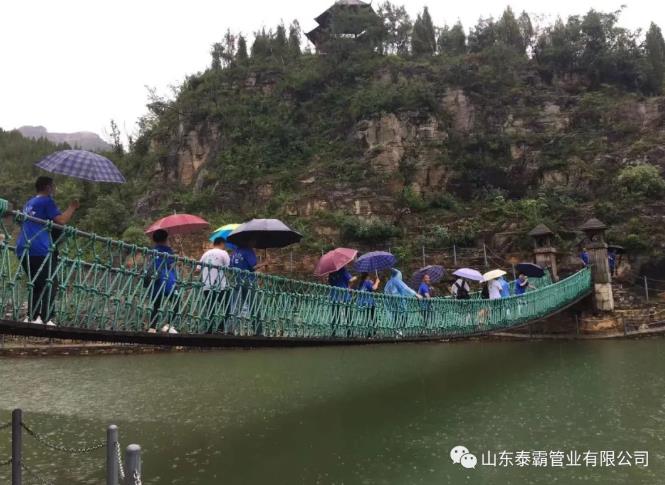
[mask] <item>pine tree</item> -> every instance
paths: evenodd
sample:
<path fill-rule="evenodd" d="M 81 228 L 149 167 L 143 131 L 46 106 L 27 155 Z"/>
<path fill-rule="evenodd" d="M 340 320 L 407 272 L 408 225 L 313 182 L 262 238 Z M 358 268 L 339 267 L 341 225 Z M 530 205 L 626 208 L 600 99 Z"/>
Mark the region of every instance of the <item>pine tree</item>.
<path fill-rule="evenodd" d="M 412 42 L 412 52 L 415 57 L 432 56 L 436 50 L 436 38 L 435 29 L 427 7 L 424 6 L 423 13 L 418 15 L 413 27 Z"/>
<path fill-rule="evenodd" d="M 438 44 L 438 49 L 441 54 L 454 55 L 460 55 L 466 53 L 466 35 L 460 20 L 451 29 L 447 25 L 441 30 L 437 44 Z"/>
<path fill-rule="evenodd" d="M 498 40 L 522 53 L 525 51 L 524 43 L 520 27 L 511 8 L 507 6 L 501 18 L 496 25 Z"/>
<path fill-rule="evenodd" d="M 241 64 L 246 62 L 248 59 L 247 43 L 245 37 L 240 33 L 238 37 L 238 42 L 236 56 L 236 61 Z"/>
<path fill-rule="evenodd" d="M 222 65 L 221 60 L 224 52 L 224 48 L 222 43 L 214 43 L 211 49 L 211 55 L 212 59 L 211 68 L 217 70 L 221 69 Z"/>
<path fill-rule="evenodd" d="M 294 20 L 291 24 L 289 28 L 288 45 L 288 52 L 290 57 L 295 58 L 301 56 L 301 31 L 300 26 L 297 20 Z"/>
<path fill-rule="evenodd" d="M 525 11 L 522 11 L 517 21 L 519 28 L 520 33 L 522 40 L 522 51 L 525 52 L 529 51 L 533 43 L 534 29 L 529 16 Z"/>
<path fill-rule="evenodd" d="M 663 90 L 663 83 L 665 79 L 665 42 L 660 27 L 652 22 L 646 35 L 645 44 L 645 51 L 647 64 L 646 87 L 647 91 L 651 94 L 661 94 Z"/>

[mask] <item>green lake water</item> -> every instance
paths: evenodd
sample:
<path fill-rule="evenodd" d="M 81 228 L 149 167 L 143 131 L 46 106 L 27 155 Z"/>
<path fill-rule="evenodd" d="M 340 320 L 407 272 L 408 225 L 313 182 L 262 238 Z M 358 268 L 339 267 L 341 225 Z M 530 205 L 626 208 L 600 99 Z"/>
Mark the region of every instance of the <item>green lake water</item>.
<path fill-rule="evenodd" d="M 408 344 L 337 348 L 244 350 L 115 356 L 65 357 L 0 359 L 0 424 L 9 420 L 12 407 L 22 407 L 26 423 L 52 440 L 70 446 L 81 446 L 104 438 L 106 424 L 117 423 L 123 447 L 132 442 L 143 445 L 143 484 L 165 484 L 651 484 L 665 483 L 665 339 L 635 341 Z M 505 451 L 648 451 L 649 466 L 561 467 L 482 466 L 481 453 Z M 61 485 L 103 483 L 104 450 L 76 456 L 41 448 L 30 435 L 24 437 L 25 464 L 39 475 Z M 452 463 L 448 453 L 455 445 L 464 445 L 478 458 L 475 470 Z M 9 431 L 0 430 L 0 462 L 10 453 Z M 9 483 L 9 468 L 0 468 L 0 484 Z"/>

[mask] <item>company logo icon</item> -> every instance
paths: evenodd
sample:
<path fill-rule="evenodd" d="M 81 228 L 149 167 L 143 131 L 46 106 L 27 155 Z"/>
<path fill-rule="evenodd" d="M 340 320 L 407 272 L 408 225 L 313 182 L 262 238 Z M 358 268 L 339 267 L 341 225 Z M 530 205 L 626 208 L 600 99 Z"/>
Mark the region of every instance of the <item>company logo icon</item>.
<path fill-rule="evenodd" d="M 477 463 L 477 457 L 469 452 L 468 448 L 464 446 L 459 445 L 452 448 L 450 452 L 450 458 L 454 464 L 459 464 L 468 469 L 476 467 Z"/>

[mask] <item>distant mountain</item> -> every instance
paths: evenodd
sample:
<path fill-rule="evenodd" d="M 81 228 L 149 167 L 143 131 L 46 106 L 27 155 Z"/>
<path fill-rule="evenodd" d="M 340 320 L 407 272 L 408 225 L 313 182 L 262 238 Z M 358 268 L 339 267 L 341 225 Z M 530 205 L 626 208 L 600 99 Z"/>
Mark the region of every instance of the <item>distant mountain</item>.
<path fill-rule="evenodd" d="M 101 139 L 99 135 L 95 133 L 89 132 L 61 133 L 49 133 L 46 128 L 42 126 L 23 126 L 17 129 L 24 137 L 34 139 L 45 138 L 55 143 L 67 143 L 73 148 L 79 148 L 87 150 L 102 151 L 112 150 L 112 146 Z"/>

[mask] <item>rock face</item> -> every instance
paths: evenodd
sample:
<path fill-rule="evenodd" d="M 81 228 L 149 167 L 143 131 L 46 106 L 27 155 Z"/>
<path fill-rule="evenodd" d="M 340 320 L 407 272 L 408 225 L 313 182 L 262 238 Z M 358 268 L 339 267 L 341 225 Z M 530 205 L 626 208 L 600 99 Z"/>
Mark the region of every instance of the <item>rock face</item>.
<path fill-rule="evenodd" d="M 364 158 L 375 173 L 390 178 L 405 172 L 405 182 L 418 193 L 427 187 L 438 187 L 444 178 L 445 173 L 443 169 L 430 162 L 441 154 L 441 146 L 448 139 L 448 135 L 437 118 L 431 115 L 424 115 L 418 112 L 406 112 L 401 114 L 388 113 L 373 119 L 361 121 L 356 127 L 353 137 L 360 142 L 364 150 Z M 400 190 L 403 186 L 397 183 L 392 189 Z"/>
<path fill-rule="evenodd" d="M 52 133 L 42 126 L 23 126 L 17 129 L 24 137 L 34 139 L 45 138 L 50 141 L 59 144 L 66 143 L 73 148 L 80 148 L 85 150 L 98 151 L 107 151 L 112 149 L 112 146 L 101 139 L 96 133 L 88 132 L 60 133 Z"/>
<path fill-rule="evenodd" d="M 210 126 L 206 127 L 200 126 L 196 129 L 190 130 L 187 134 L 183 136 L 180 145 L 176 151 L 178 180 L 183 184 L 189 186 L 195 181 L 195 178 L 199 171 L 209 160 L 216 152 L 216 148 L 219 142 L 219 132 L 216 126 Z"/>

